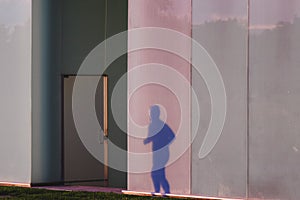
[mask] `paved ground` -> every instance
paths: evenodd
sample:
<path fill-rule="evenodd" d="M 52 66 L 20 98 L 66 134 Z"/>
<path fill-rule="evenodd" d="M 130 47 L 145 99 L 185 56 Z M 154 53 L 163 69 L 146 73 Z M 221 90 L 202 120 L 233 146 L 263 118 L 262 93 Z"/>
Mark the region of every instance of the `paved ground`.
<path fill-rule="evenodd" d="M 99 187 L 93 186 L 41 186 L 39 187 L 34 187 L 32 188 L 37 188 L 50 190 L 61 191 L 78 191 L 95 192 L 110 192 L 120 194 L 122 194 L 122 189 L 116 188 Z"/>

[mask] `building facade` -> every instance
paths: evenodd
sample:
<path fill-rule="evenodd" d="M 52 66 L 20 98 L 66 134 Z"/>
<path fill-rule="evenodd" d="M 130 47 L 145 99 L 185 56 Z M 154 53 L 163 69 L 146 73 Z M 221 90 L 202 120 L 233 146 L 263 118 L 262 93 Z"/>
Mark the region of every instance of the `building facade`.
<path fill-rule="evenodd" d="M 251 0 L 94 0 L 0 0 L 1 101 L 0 152 L 0 182 L 27 185 L 67 184 L 118 187 L 134 191 L 151 192 L 155 191 L 154 183 L 157 179 L 154 172 L 162 169 L 171 193 L 219 197 L 273 199 L 298 199 L 300 195 L 299 148 L 299 123 L 300 111 L 298 106 L 300 86 L 299 65 L 300 1 L 268 0 L 259 1 Z M 174 132 L 174 139 L 156 152 L 153 138 L 150 133 L 155 119 L 150 110 L 155 104 L 160 109 L 159 118 Z M 162 155 L 166 155 L 166 163 L 162 164 Z M 148 145 L 145 138 L 152 138 Z"/>

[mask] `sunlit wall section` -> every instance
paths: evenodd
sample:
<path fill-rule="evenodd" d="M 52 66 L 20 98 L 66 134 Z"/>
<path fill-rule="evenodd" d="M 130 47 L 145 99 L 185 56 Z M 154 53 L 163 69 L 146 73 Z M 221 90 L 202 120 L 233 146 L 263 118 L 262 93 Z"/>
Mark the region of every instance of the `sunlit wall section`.
<path fill-rule="evenodd" d="M 284 1 L 286 0 L 250 0 L 250 100 L 250 122 L 249 159 L 250 197 L 254 197 L 266 199 L 300 199 L 300 173 L 299 169 L 300 161 L 299 153 L 300 145 L 299 135 L 300 125 L 299 121 L 300 117 L 300 70 L 299 66 L 300 62 L 300 45 L 299 41 L 300 31 L 300 2 L 296 0 Z"/>
<path fill-rule="evenodd" d="M 0 0 L 0 82 L 1 100 L 0 109 L 1 113 L 0 118 L 0 132 L 1 136 L 0 145 L 0 182 L 30 183 L 31 163 L 31 0 Z"/>
<path fill-rule="evenodd" d="M 199 157 L 200 147 L 211 140 L 204 140 L 205 136 L 208 138 L 216 132 L 208 133 L 208 129 L 209 125 L 221 111 L 216 111 L 217 114 L 211 120 L 212 114 L 212 109 L 217 107 L 211 101 L 211 94 L 208 88 L 214 88 L 217 80 L 208 86 L 205 80 L 210 77 L 203 77 L 196 67 L 193 67 L 192 74 L 192 84 L 193 88 L 197 94 L 197 100 L 193 99 L 193 112 L 199 104 L 200 109 L 200 121 L 192 147 L 192 193 L 208 196 L 229 197 L 246 197 L 247 157 L 246 149 L 247 139 L 247 0 L 192 0 L 192 36 L 198 43 L 204 47 L 208 54 L 213 60 L 220 72 L 225 88 L 227 99 L 226 107 L 227 111 L 224 126 L 217 142 L 210 153 L 204 157 Z M 198 51 L 193 48 L 192 57 L 193 61 L 197 59 L 200 55 Z M 193 129 L 198 124 L 199 118 L 193 113 Z M 200 65 L 207 65 L 205 58 Z M 213 75 L 214 71 L 209 71 L 208 76 Z M 214 145 L 213 142 L 208 145 Z"/>
<path fill-rule="evenodd" d="M 147 136 L 148 132 L 148 127 L 151 122 L 149 119 L 149 110 L 151 105 L 158 104 L 160 108 L 160 118 L 167 123 L 176 135 L 175 139 L 169 146 L 170 157 L 165 169 L 166 177 L 169 183 L 171 193 L 190 194 L 190 150 L 189 146 L 190 136 L 190 69 L 190 58 L 191 46 L 189 40 L 182 39 L 174 40 L 179 34 L 184 34 L 189 38 L 191 34 L 191 0 L 129 0 L 128 20 L 128 27 L 129 31 L 140 28 L 141 32 L 129 32 L 128 43 L 129 50 L 140 44 L 150 44 L 150 46 L 143 46 L 141 50 L 129 53 L 128 58 L 128 190 L 155 192 L 151 177 L 151 172 L 155 163 L 155 156 L 152 151 L 152 143 L 144 144 L 144 140 Z M 158 27 L 165 28 L 161 30 L 153 29 L 144 30 L 146 27 Z M 170 47 L 170 49 L 163 49 L 157 48 L 161 45 L 165 47 Z M 183 53 L 181 55 L 176 55 L 175 51 Z M 149 38 L 153 38 L 153 40 L 149 42 Z M 185 56 L 186 60 L 180 57 Z M 163 161 L 159 158 L 158 162 Z M 167 29 L 171 29 L 169 33 Z"/>

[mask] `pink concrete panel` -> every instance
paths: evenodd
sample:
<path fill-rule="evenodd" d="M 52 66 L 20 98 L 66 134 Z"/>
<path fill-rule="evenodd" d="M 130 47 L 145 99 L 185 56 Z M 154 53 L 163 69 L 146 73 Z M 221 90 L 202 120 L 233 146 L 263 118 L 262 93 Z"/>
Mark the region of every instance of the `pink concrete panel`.
<path fill-rule="evenodd" d="M 190 139 L 191 110 L 190 99 L 190 85 L 182 83 L 177 77 L 171 75 L 178 73 L 189 83 L 191 80 L 191 68 L 190 63 L 179 56 L 172 53 L 156 49 L 143 49 L 128 53 L 128 152 L 128 189 L 136 191 L 154 191 L 150 173 L 151 173 L 152 159 L 151 144 L 144 145 L 143 141 L 147 134 L 147 128 L 150 122 L 149 117 L 149 109 L 151 105 L 158 104 L 161 109 L 161 119 L 167 123 L 176 135 L 176 139 L 170 146 L 170 159 L 166 169 L 166 176 L 170 185 L 171 193 L 189 194 L 190 190 L 191 174 L 190 170 L 191 166 L 191 157 L 189 145 Z M 191 37 L 191 0 L 128 0 L 128 29 L 148 27 L 160 27 L 175 30 L 187 35 Z M 185 53 L 189 55 L 191 54 L 190 44 L 183 44 L 182 48 Z M 131 155 L 134 154 L 148 154 L 141 160 Z M 158 80 L 160 79 L 170 84 L 164 85 L 150 80 Z M 144 167 L 145 171 L 134 171 L 137 165 Z M 131 44 L 135 38 L 131 37 L 129 32 L 129 38 L 128 42 L 129 50 Z M 137 84 L 143 81 L 147 79 L 148 83 L 136 88 Z M 159 41 L 159 34 L 157 38 Z"/>

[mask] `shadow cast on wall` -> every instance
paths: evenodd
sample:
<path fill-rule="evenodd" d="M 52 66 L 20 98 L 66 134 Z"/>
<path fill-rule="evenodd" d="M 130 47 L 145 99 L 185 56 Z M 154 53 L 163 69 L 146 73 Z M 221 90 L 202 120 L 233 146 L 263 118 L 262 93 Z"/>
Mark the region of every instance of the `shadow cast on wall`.
<path fill-rule="evenodd" d="M 152 143 L 153 159 L 153 163 L 152 167 L 151 176 L 156 193 L 160 193 L 160 187 L 162 187 L 165 193 L 170 193 L 170 186 L 168 181 L 166 177 L 165 167 L 169 159 L 170 154 L 169 150 L 169 146 L 175 138 L 175 135 L 169 126 L 164 122 L 160 118 L 160 109 L 158 105 L 153 105 L 150 109 L 150 115 L 151 121 L 148 128 L 148 137 L 144 140 L 144 144 Z"/>

